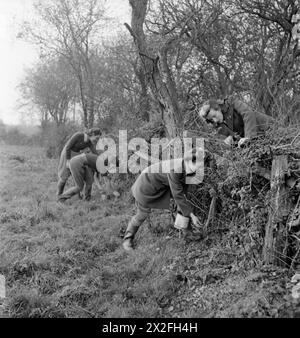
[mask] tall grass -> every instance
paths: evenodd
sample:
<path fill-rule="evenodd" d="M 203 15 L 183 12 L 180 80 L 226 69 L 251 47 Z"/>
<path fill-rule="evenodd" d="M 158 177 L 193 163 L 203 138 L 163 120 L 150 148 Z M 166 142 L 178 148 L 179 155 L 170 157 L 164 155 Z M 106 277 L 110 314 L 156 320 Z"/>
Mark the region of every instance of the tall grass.
<path fill-rule="evenodd" d="M 277 280 L 283 281 L 284 275 L 272 276 L 268 283 L 260 283 L 262 277 L 257 278 L 256 272 L 245 268 L 245 262 L 238 259 L 243 243 L 233 245 L 230 231 L 231 223 L 222 225 L 222 233 L 218 227 L 210 229 L 210 234 L 205 240 L 191 243 L 184 241 L 173 227 L 170 214 L 166 212 L 154 212 L 149 222 L 144 224 L 137 235 L 137 246 L 133 254 L 126 254 L 121 247 L 122 238 L 129 220 L 134 212 L 134 205 L 125 188 L 131 184 L 125 180 L 114 180 L 122 192 L 121 197 L 102 200 L 100 191 L 94 188 L 92 201 L 87 202 L 74 198 L 62 205 L 56 204 L 56 160 L 46 158 L 42 149 L 37 148 L 6 146 L 0 146 L 0 273 L 6 277 L 7 297 L 4 303 L 5 315 L 11 317 L 188 317 L 275 317 L 280 314 L 280 307 L 284 302 L 285 291 L 278 289 Z M 267 274 L 257 274 L 267 279 Z"/>
<path fill-rule="evenodd" d="M 1 187 L 0 242 L 0 272 L 6 276 L 8 291 L 7 312 L 12 317 L 127 317 L 159 316 L 160 311 L 160 301 L 163 297 L 168 298 L 174 293 L 172 276 L 167 273 L 162 273 L 162 269 L 180 250 L 177 238 L 168 242 L 168 246 L 164 246 L 164 237 L 159 236 L 145 225 L 138 237 L 138 247 L 135 255 L 127 255 L 121 248 L 122 237 L 128 221 L 133 213 L 134 205 L 122 198 L 103 201 L 98 190 L 93 190 L 93 200 L 88 203 L 74 198 L 62 206 L 55 202 L 56 176 L 56 160 L 47 159 L 40 148 L 1 147 Z M 18 161 L 17 156 L 23 156 L 23 162 Z M 170 221 L 167 214 L 166 222 Z M 166 230 L 170 224 L 165 224 Z"/>

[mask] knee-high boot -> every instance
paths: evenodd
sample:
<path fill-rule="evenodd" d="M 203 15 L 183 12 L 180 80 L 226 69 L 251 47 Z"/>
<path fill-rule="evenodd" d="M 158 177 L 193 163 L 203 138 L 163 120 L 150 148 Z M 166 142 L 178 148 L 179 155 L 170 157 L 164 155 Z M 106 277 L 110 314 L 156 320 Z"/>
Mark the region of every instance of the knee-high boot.
<path fill-rule="evenodd" d="M 66 184 L 66 182 L 61 180 L 60 179 L 57 185 L 57 196 L 61 196 L 59 195 L 63 194 L 64 188 Z"/>
<path fill-rule="evenodd" d="M 138 222 L 136 218 L 137 217 L 133 217 L 129 223 L 126 230 L 124 237 L 123 244 L 122 243 L 123 248 L 127 251 L 131 251 L 133 248 L 133 242 L 135 235 L 137 232 L 142 222 Z"/>
<path fill-rule="evenodd" d="M 88 201 L 91 199 L 92 185 L 88 185 L 86 184 L 84 192 L 84 198 L 87 202 Z"/>
<path fill-rule="evenodd" d="M 138 210 L 137 214 L 133 217 L 132 218 L 129 223 L 126 230 L 123 243 L 123 248 L 126 250 L 132 250 L 133 244 L 133 240 L 139 228 L 149 215 L 150 209 L 144 212 L 139 209 Z"/>
<path fill-rule="evenodd" d="M 69 199 L 73 196 L 80 193 L 80 188 L 78 187 L 73 187 L 69 189 L 65 192 L 66 193 L 60 195 L 59 197 L 58 195 L 58 201 L 61 202 L 65 201 L 65 200 Z"/>
<path fill-rule="evenodd" d="M 140 226 L 138 225 L 131 224 L 134 222 L 130 222 L 127 227 L 124 237 L 124 241 L 125 240 L 129 238 L 131 238 L 133 240 Z"/>

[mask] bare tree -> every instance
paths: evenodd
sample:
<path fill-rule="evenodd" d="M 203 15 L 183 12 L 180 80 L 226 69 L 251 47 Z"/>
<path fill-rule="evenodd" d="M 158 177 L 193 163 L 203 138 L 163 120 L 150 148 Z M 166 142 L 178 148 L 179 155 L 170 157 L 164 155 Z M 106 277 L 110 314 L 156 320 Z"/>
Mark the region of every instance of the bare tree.
<path fill-rule="evenodd" d="M 284 91 L 291 90 L 299 81 L 299 67 L 300 51 L 297 47 L 297 43 L 293 40 L 292 33 L 294 25 L 292 21 L 293 16 L 298 12 L 297 0 L 278 0 L 272 1 L 264 0 L 246 1 L 236 0 L 235 2 L 239 9 L 251 17 L 257 18 L 260 25 L 264 29 L 263 33 L 266 38 L 263 48 L 263 52 L 260 56 L 260 62 L 261 67 L 260 71 L 258 99 L 266 112 L 271 113 L 273 107 L 276 102 L 276 98 Z"/>
<path fill-rule="evenodd" d="M 111 64 L 110 71 L 111 78 L 116 80 L 115 82 L 115 86 L 120 86 L 127 91 L 130 96 L 133 96 L 136 115 L 144 121 L 149 121 L 149 115 L 151 108 L 151 103 L 150 96 L 148 92 L 148 84 L 144 67 L 139 56 L 137 55 L 136 50 L 131 38 L 126 35 L 121 35 L 118 40 L 105 46 L 106 50 L 108 51 L 109 63 Z"/>
<path fill-rule="evenodd" d="M 181 49 L 185 52 L 194 46 L 193 53 L 187 53 L 185 70 L 179 74 L 184 83 L 185 94 L 194 92 L 200 100 L 209 95 L 218 96 L 226 96 L 234 92 L 250 94 L 258 104 L 262 108 L 269 114 L 280 111 L 279 100 L 283 101 L 285 108 L 297 97 L 297 91 L 299 80 L 299 52 L 291 36 L 293 27 L 292 18 L 297 11 L 296 0 L 287 1 L 279 0 L 272 2 L 265 0 L 250 1 L 230 0 L 183 0 L 179 2 L 175 0 L 165 0 L 165 10 L 160 14 L 156 11 L 151 22 L 151 29 L 161 27 L 167 32 L 172 31 L 178 22 L 187 22 L 185 36 L 189 37 L 189 41 L 182 39 L 176 46 L 177 50 Z"/>
<path fill-rule="evenodd" d="M 26 100 L 27 104 L 32 104 L 39 109 L 41 122 L 42 127 L 46 126 L 50 121 L 54 121 L 57 127 L 65 123 L 67 119 L 67 114 L 71 104 L 74 100 L 75 96 L 75 82 L 68 65 L 62 58 L 57 58 L 53 60 L 44 60 L 32 69 L 27 70 L 27 75 L 19 87 L 23 97 Z"/>
<path fill-rule="evenodd" d="M 172 74 L 168 60 L 168 53 L 172 48 L 183 36 L 187 22 L 178 22 L 172 31 L 167 32 L 163 30 L 159 31 L 159 41 L 155 46 L 147 41 L 147 37 L 144 31 L 144 26 L 148 4 L 148 0 L 129 0 L 132 10 L 131 28 L 127 23 L 126 26 L 133 37 L 143 64 L 152 95 L 157 100 L 162 118 L 169 136 L 174 137 L 181 133 L 183 115 L 180 109 L 176 85 Z M 165 8 L 163 2 L 160 2 L 161 9 Z"/>
<path fill-rule="evenodd" d="M 25 24 L 24 29 L 24 35 L 36 44 L 40 46 L 42 54 L 57 54 L 63 56 L 69 63 L 78 82 L 79 93 L 83 114 L 84 126 L 91 127 L 94 122 L 95 94 L 95 81 L 92 66 L 96 48 L 99 41 L 99 33 L 105 21 L 104 14 L 104 10 L 102 2 L 97 0 L 44 0 L 39 2 L 35 5 L 39 21 Z"/>

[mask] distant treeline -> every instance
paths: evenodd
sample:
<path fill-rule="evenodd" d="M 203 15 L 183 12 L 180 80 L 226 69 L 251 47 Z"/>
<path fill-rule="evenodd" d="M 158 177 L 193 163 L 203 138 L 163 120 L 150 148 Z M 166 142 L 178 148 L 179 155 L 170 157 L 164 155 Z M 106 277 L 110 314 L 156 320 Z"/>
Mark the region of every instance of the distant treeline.
<path fill-rule="evenodd" d="M 0 119 L 0 144 L 3 143 L 11 145 L 26 145 L 37 146 L 45 148 L 46 156 L 50 158 L 57 158 L 59 155 L 65 143 L 70 136 L 75 132 L 83 129 L 81 126 L 75 123 L 71 122 L 66 123 L 62 125 L 58 126 L 54 123 L 49 122 L 47 125 L 40 126 L 32 125 L 7 125 Z"/>
<path fill-rule="evenodd" d="M 41 138 L 42 134 L 41 132 L 41 128 L 37 126 L 17 125 L 5 125 L 0 119 L 0 142 L 3 142 L 7 144 L 16 145 L 37 145 L 41 143 Z"/>

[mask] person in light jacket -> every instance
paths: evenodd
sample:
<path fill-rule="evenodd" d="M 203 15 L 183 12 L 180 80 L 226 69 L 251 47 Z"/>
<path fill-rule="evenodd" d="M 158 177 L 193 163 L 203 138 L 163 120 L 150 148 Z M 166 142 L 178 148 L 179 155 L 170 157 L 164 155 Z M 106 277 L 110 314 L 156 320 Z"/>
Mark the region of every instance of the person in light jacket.
<path fill-rule="evenodd" d="M 131 219 L 128 225 L 124 236 L 123 247 L 127 252 L 133 249 L 133 240 L 139 228 L 148 217 L 152 209 L 169 209 L 171 196 L 174 200 L 178 209 L 184 217 L 189 217 L 196 227 L 201 227 L 199 219 L 193 212 L 192 206 L 186 197 L 186 191 L 188 186 L 187 181 L 191 179 L 190 183 L 194 184 L 198 184 L 202 182 L 203 176 L 197 174 L 205 172 L 202 161 L 197 161 L 197 157 L 200 152 L 194 149 L 183 157 L 185 158 L 162 161 L 152 165 L 143 170 L 134 183 L 131 190 L 136 202 L 137 211 L 135 216 Z M 167 170 L 161 170 L 164 166 L 172 169 L 167 172 Z"/>
<path fill-rule="evenodd" d="M 94 180 L 93 173 L 97 172 L 96 163 L 98 156 L 94 154 L 88 153 L 82 153 L 71 158 L 69 166 L 69 169 L 74 181 L 75 185 L 66 191 L 58 197 L 58 202 L 63 202 L 68 199 L 80 193 L 85 187 L 85 191 L 88 191 L 91 195 L 92 185 Z M 88 199 L 86 196 L 86 200 L 90 200 L 90 194 Z"/>
<path fill-rule="evenodd" d="M 71 158 L 69 166 L 70 170 L 75 186 L 72 187 L 59 196 L 58 202 L 63 202 L 82 192 L 84 188 L 90 192 L 91 192 L 93 183 L 95 177 L 98 188 L 100 188 L 99 176 L 100 174 L 104 177 L 107 177 L 107 171 L 105 172 L 101 171 L 97 166 L 97 161 L 100 156 L 92 153 L 82 153 Z M 107 158 L 104 161 L 104 165 L 108 167 L 108 170 L 116 169 L 119 163 L 117 156 L 115 160 L 115 165 L 111 164 L 109 166 L 109 162 Z"/>
<path fill-rule="evenodd" d="M 70 168 L 69 167 L 71 158 L 77 155 L 82 151 L 88 147 L 92 153 L 97 154 L 97 149 L 96 151 L 95 145 L 99 139 L 101 135 L 101 130 L 98 128 L 92 128 L 86 132 L 78 132 L 72 135 L 72 137 L 68 140 L 61 153 L 58 168 L 58 176 L 59 180 L 57 186 L 57 194 L 58 198 L 62 195 L 67 181 L 71 174 Z M 91 191 L 92 185 L 87 185 L 85 192 L 85 198 L 89 199 L 91 195 Z M 92 170 L 86 175 L 89 175 L 92 181 L 93 175 Z"/>

